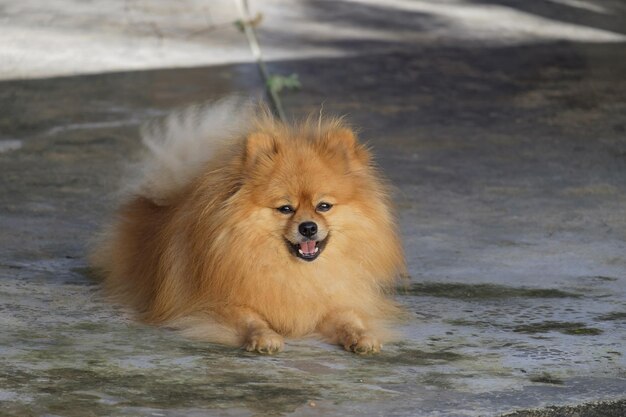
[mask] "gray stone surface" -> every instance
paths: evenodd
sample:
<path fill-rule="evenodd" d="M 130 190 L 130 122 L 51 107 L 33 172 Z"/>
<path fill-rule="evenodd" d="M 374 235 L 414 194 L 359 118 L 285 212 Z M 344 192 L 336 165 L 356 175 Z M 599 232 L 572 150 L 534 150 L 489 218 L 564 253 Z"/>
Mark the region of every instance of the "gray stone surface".
<path fill-rule="evenodd" d="M 298 74 L 304 89 L 284 94 L 285 109 L 294 117 L 320 111 L 347 114 L 373 148 L 381 167 L 394 184 L 412 281 L 397 294 L 411 316 L 401 326 L 404 337 L 376 357 L 355 357 L 337 348 L 308 340 L 290 341 L 285 352 L 275 357 L 261 357 L 217 346 L 182 340 L 169 331 L 138 325 L 120 308 L 104 301 L 85 264 L 86 245 L 114 209 L 117 185 L 139 149 L 137 125 L 179 105 L 236 92 L 259 94 L 262 84 L 253 65 L 248 64 L 1 82 L 0 100 L 0 416 L 176 416 L 233 415 L 495 416 L 518 411 L 517 416 L 621 416 L 626 395 L 626 257 L 626 47 L 619 40 L 625 32 L 625 7 L 618 1 L 490 1 L 458 2 L 299 2 L 292 9 L 278 1 L 268 2 L 267 21 L 260 34 L 265 45 L 316 51 L 333 50 L 333 55 L 270 63 L 273 72 Z M 293 36 L 275 21 L 282 12 L 298 28 Z M 341 28 L 335 37 L 325 29 Z"/>

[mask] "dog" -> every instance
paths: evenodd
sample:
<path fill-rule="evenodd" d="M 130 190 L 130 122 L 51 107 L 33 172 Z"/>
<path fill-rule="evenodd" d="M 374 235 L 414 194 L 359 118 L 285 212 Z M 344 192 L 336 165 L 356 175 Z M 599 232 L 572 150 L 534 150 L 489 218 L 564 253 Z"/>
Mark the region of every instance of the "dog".
<path fill-rule="evenodd" d="M 400 311 L 391 293 L 406 264 L 391 202 L 389 185 L 381 176 L 369 150 L 359 142 L 353 129 L 340 118 L 311 117 L 294 125 L 278 121 L 265 106 L 230 98 L 208 104 L 190 107 L 144 129 L 143 141 L 149 151 L 136 178 L 127 178 L 132 185 L 113 222 L 106 229 L 92 257 L 92 264 L 102 272 L 105 290 L 117 300 L 132 307 L 143 322 L 174 327 L 188 337 L 235 346 L 267 355 L 284 350 L 284 337 L 302 337 L 314 334 L 353 353 L 363 354 L 379 352 L 390 331 L 388 324 Z"/>

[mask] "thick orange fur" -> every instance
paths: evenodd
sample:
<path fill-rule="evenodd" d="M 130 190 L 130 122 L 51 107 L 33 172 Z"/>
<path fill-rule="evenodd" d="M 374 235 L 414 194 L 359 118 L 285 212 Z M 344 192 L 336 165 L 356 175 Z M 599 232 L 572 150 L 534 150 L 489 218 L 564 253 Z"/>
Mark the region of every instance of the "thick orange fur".
<path fill-rule="evenodd" d="M 398 238 L 387 187 L 372 163 L 369 151 L 357 141 L 352 130 L 336 119 L 308 121 L 295 126 L 288 126 L 273 119 L 266 110 L 250 115 L 252 122 L 245 132 L 213 149 L 196 174 L 178 187 L 168 186 L 166 193 L 138 192 L 121 207 L 117 221 L 112 225 L 93 257 L 94 262 L 105 274 L 105 284 L 110 293 L 136 310 L 145 322 L 176 326 L 189 336 L 217 342 L 242 346 L 249 350 L 270 354 L 283 349 L 283 337 L 299 337 L 314 333 L 357 353 L 377 352 L 385 334 L 383 323 L 398 312 L 388 293 L 404 269 L 403 251 Z M 317 222 L 320 235 L 328 236 L 326 246 L 317 259 L 307 262 L 295 256 L 287 243 L 297 241 L 298 225 L 305 220 Z M 315 209 L 322 200 L 333 205 L 326 213 Z M 295 213 L 284 214 L 276 209 L 284 205 L 294 206 Z M 155 188 L 153 178 L 145 178 Z"/>

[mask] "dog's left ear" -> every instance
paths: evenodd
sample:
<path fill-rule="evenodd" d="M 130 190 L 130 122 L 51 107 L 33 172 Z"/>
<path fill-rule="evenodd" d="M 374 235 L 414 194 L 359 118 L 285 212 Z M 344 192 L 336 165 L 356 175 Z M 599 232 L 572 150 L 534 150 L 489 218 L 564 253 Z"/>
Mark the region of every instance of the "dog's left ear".
<path fill-rule="evenodd" d="M 352 166 L 353 163 L 367 165 L 372 157 L 365 147 L 359 143 L 353 130 L 343 127 L 328 131 L 326 136 L 322 138 L 322 144 L 326 151 L 334 155 L 345 157 Z"/>
<path fill-rule="evenodd" d="M 260 161 L 266 160 L 270 160 L 273 156 L 279 152 L 279 145 L 277 139 L 267 133 L 261 132 L 251 133 L 246 139 L 245 148 L 245 161 L 247 165 L 251 167 L 255 165 Z"/>

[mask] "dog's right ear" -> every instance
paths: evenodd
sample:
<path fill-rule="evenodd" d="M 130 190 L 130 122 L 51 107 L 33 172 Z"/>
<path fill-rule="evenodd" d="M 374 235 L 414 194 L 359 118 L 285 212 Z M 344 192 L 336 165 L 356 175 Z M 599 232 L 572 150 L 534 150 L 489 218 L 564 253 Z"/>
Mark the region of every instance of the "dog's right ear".
<path fill-rule="evenodd" d="M 249 166 L 253 166 L 262 161 L 270 161 L 274 155 L 276 155 L 279 151 L 279 145 L 276 139 L 267 133 L 259 132 L 250 134 L 246 139 L 245 148 L 245 163 Z"/>

